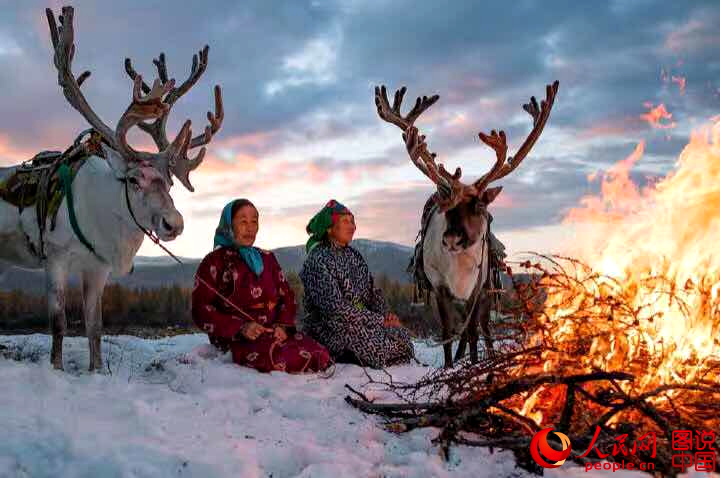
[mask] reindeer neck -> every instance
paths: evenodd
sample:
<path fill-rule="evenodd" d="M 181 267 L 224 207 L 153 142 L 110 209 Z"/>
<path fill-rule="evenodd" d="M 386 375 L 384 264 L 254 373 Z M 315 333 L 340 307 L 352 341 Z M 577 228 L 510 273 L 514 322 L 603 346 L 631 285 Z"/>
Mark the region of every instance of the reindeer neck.
<path fill-rule="evenodd" d="M 423 259 L 425 272 L 434 288 L 444 287 L 448 289 L 455 298 L 465 300 L 469 298 L 478 280 L 484 281 L 487 276 L 488 252 L 487 237 L 482 238 L 461 253 L 451 254 L 442 246 L 442 237 L 446 227 L 445 217 L 442 213 L 436 212 L 431 218 L 423 241 Z"/>
<path fill-rule="evenodd" d="M 92 156 L 79 171 L 75 179 L 76 202 L 76 213 L 84 233 L 88 238 L 99 255 L 110 264 L 115 273 L 123 275 L 131 271 L 133 260 L 143 241 L 144 234 L 133 221 L 126 204 L 124 183 L 117 179 L 114 173 L 103 159 Z"/>

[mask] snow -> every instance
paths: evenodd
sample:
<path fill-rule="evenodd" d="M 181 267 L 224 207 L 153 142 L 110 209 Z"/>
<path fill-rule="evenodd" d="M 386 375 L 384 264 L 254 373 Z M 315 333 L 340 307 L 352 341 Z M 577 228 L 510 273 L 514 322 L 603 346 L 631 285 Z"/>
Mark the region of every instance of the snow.
<path fill-rule="evenodd" d="M 66 337 L 64 346 L 65 372 L 53 370 L 49 363 L 50 336 L 39 334 L 25 336 L 0 336 L 0 345 L 17 360 L 0 358 L 0 419 L 3 435 L 0 445 L 0 477 L 288 477 L 336 478 L 350 476 L 381 477 L 519 477 L 532 476 L 516 467 L 511 453 L 455 445 L 450 462 L 443 462 L 431 440 L 438 430 L 422 429 L 399 435 L 385 431 L 376 417 L 365 415 L 345 403 L 345 383 L 359 389 L 368 379 L 359 366 L 340 364 L 330 379 L 314 375 L 294 376 L 281 373 L 263 374 L 233 364 L 229 354 L 219 354 L 202 333 L 151 340 L 128 336 L 104 336 L 103 353 L 107 368 L 103 374 L 89 374 L 87 340 L 81 337 Z M 416 365 L 391 367 L 389 371 L 395 380 L 414 381 L 429 369 Z M 545 473 L 545 477 L 602 476 L 606 471 L 586 473 L 582 468 L 568 464 Z M 418 343 L 416 347 L 420 361 L 439 366 L 442 350 Z M 392 399 L 379 390 L 364 389 L 370 397 Z M 638 473 L 622 472 L 622 476 L 648 476 Z M 382 372 L 367 371 L 378 378 Z"/>

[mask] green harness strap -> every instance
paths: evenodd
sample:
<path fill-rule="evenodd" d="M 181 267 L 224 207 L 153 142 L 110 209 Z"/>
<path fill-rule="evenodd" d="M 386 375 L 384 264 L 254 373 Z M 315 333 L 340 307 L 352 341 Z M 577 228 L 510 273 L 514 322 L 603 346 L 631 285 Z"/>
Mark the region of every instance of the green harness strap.
<path fill-rule="evenodd" d="M 105 262 L 103 258 L 99 256 L 93 247 L 80 230 L 75 213 L 72 189 L 71 185 L 74 178 L 69 167 L 64 162 L 59 168 L 58 172 L 62 187 L 63 192 L 66 196 L 70 222 L 73 230 L 80 242 L 99 259 L 103 262 Z"/>

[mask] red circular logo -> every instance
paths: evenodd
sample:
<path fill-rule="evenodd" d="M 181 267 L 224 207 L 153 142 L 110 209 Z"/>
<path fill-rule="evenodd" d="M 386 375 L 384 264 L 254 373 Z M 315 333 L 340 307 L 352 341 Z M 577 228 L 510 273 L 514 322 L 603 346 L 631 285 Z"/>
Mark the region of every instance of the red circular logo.
<path fill-rule="evenodd" d="M 547 440 L 547 436 L 554 428 L 548 427 L 535 434 L 531 441 L 530 448 L 531 455 L 537 464 L 545 468 L 556 468 L 562 465 L 571 452 L 571 444 L 569 439 L 565 434 L 558 432 L 554 432 L 560 439 L 563 447 L 562 451 L 551 448 Z M 549 463 L 542 457 L 545 457 L 555 463 Z"/>

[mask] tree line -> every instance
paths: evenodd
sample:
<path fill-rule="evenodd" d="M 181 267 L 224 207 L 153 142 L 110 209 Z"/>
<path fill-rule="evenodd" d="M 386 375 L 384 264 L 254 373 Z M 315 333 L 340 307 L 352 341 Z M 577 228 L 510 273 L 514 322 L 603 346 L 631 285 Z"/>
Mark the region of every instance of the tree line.
<path fill-rule="evenodd" d="M 197 331 L 191 318 L 191 289 L 176 285 L 153 288 L 130 288 L 116 284 L 110 284 L 105 287 L 102 301 L 104 330 L 108 333 L 122 333 L 159 335 L 192 331 Z M 31 294 L 19 289 L 6 292 L 0 291 L 0 331 L 7 333 L 47 333 L 49 329 L 46 298 L 42 295 Z M 381 289 L 388 305 L 417 336 L 426 336 L 439 329 L 439 323 L 429 307 L 413 305 L 414 294 L 413 285 L 399 282 L 382 275 L 376 279 L 375 286 Z M 69 289 L 66 298 L 66 314 L 69 334 L 84 334 L 81 290 L 76 287 Z M 298 274 L 292 271 L 287 271 L 286 277 L 295 293 L 298 305 L 298 318 L 303 315 L 303 286 Z"/>

